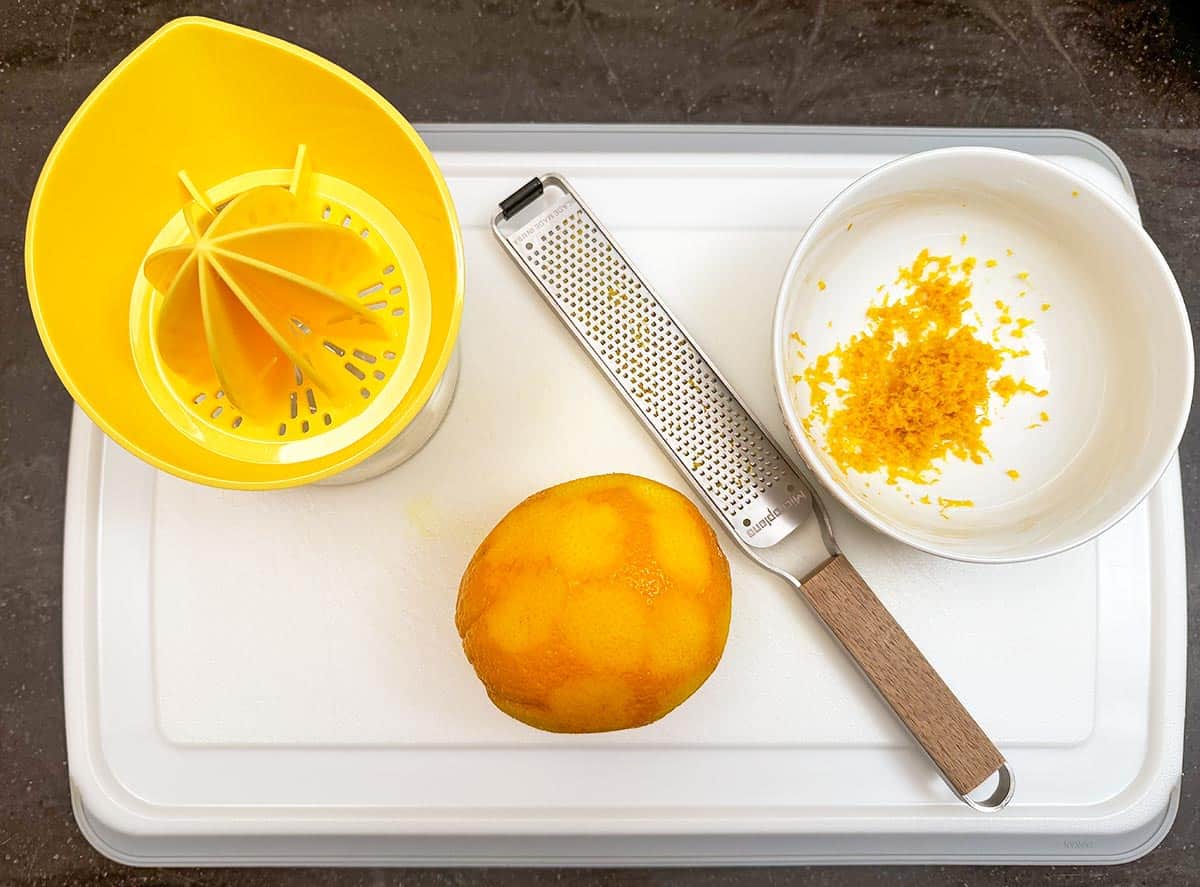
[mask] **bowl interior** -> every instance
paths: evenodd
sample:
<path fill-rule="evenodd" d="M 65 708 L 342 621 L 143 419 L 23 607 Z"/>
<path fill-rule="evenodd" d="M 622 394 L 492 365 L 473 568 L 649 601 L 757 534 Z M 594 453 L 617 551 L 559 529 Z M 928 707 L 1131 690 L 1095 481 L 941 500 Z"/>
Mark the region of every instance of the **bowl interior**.
<path fill-rule="evenodd" d="M 1131 216 L 1102 194 L 1064 170 L 1021 154 L 985 149 L 955 149 L 907 158 L 863 179 L 834 201 L 805 235 L 785 279 L 776 327 L 777 379 L 790 431 L 805 459 L 846 505 L 872 524 L 920 548 L 967 560 L 1012 560 L 1052 553 L 1096 534 L 1146 495 L 1177 445 L 1190 400 L 1192 369 L 1190 334 L 1177 286 L 1156 248 Z M 983 440 L 991 455 L 980 464 L 952 458 L 940 462 L 941 474 L 932 484 L 888 483 L 885 473 L 843 472 L 826 449 L 823 425 L 814 421 L 806 432 L 802 420 L 811 416 L 811 392 L 802 376 L 816 358 L 867 329 L 867 307 L 904 295 L 896 274 L 924 249 L 959 260 L 975 257 L 968 322 L 978 326 L 977 337 L 1014 350 L 991 380 L 1007 374 L 1046 395 L 1020 392 L 1007 401 L 993 392 Z"/>

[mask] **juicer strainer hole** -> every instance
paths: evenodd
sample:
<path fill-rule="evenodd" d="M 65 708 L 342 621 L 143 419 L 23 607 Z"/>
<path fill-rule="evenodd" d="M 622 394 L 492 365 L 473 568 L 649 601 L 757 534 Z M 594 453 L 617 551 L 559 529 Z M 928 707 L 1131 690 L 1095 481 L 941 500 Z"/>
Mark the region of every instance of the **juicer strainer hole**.
<path fill-rule="evenodd" d="M 364 228 L 360 232 L 360 236 L 364 239 L 368 238 L 369 234 L 369 229 Z"/>
<path fill-rule="evenodd" d="M 390 360 L 394 360 L 396 357 L 396 353 L 392 351 L 388 350 L 383 352 L 383 358 Z"/>
<path fill-rule="evenodd" d="M 342 221 L 342 227 L 350 228 L 352 220 L 350 215 L 345 215 Z"/>
<path fill-rule="evenodd" d="M 294 419 L 297 418 L 298 412 L 298 398 L 296 392 L 291 392 L 289 396 L 289 406 L 290 418 Z"/>
<path fill-rule="evenodd" d="M 355 349 L 352 354 L 361 361 L 372 364 L 376 362 L 376 357 L 360 349 Z"/>
<path fill-rule="evenodd" d="M 278 430 L 278 435 L 283 437 L 286 433 L 287 429 L 286 423 L 280 423 Z"/>
<path fill-rule="evenodd" d="M 326 205 L 321 214 L 322 219 L 328 219 L 332 212 L 331 206 Z"/>
<path fill-rule="evenodd" d="M 232 428 L 235 429 L 239 428 L 243 421 L 243 419 L 240 415 L 234 418 L 232 424 Z"/>
<path fill-rule="evenodd" d="M 405 313 L 405 308 L 397 308 L 392 310 L 391 314 L 394 316 L 399 317 L 403 316 Z"/>
<path fill-rule="evenodd" d="M 366 388 L 360 389 L 360 394 L 364 399 L 368 399 L 371 394 L 370 390 Z"/>
<path fill-rule="evenodd" d="M 380 370 L 375 370 L 372 375 L 377 380 L 382 382 L 385 378 L 385 373 Z"/>
<path fill-rule="evenodd" d="M 395 271 L 395 265 L 389 264 L 383 269 L 382 273 L 385 275 L 389 275 Z"/>
<path fill-rule="evenodd" d="M 323 421 L 326 426 L 332 425 L 332 416 L 328 413 L 323 414 Z"/>
<path fill-rule="evenodd" d="M 386 301 L 379 301 L 368 304 L 366 307 L 371 310 L 375 311 L 380 310 L 386 307 L 387 303 Z"/>
<path fill-rule="evenodd" d="M 215 398 L 220 399 L 224 398 L 224 391 L 219 389 L 214 394 Z"/>
<path fill-rule="evenodd" d="M 204 401 L 206 397 L 205 393 L 201 392 L 193 398 L 193 404 L 198 405 Z"/>
<path fill-rule="evenodd" d="M 310 429 L 310 425 L 308 421 L 304 420 L 301 424 L 301 429 L 303 433 L 307 433 Z"/>
<path fill-rule="evenodd" d="M 304 334 L 307 335 L 311 333 L 311 328 L 300 319 L 292 316 L 291 321 L 294 326 Z"/>
<path fill-rule="evenodd" d="M 314 391 L 311 388 L 306 390 L 306 398 L 308 407 L 310 414 L 314 414 L 317 412 L 317 408 Z"/>
<path fill-rule="evenodd" d="M 402 287 L 398 286 L 394 286 L 389 289 L 389 295 L 393 296 L 397 295 L 402 291 Z"/>
<path fill-rule="evenodd" d="M 323 342 L 323 346 L 332 353 L 339 357 L 345 356 L 346 350 L 327 340 Z"/>
<path fill-rule="evenodd" d="M 361 381 L 365 378 L 365 373 L 352 363 L 347 362 L 344 366 L 347 371 L 356 378 Z"/>
<path fill-rule="evenodd" d="M 358 295 L 361 298 L 371 295 L 383 289 L 383 283 L 377 282 L 370 286 L 359 291 Z"/>
<path fill-rule="evenodd" d="M 211 412 L 210 416 L 214 419 L 219 418 L 223 411 L 223 406 L 218 406 Z"/>

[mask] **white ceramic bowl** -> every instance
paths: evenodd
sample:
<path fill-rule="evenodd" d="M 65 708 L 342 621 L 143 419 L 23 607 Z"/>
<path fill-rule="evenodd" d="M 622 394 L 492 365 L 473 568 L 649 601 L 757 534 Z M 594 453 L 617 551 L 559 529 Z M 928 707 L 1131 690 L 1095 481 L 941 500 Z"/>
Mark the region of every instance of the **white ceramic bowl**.
<path fill-rule="evenodd" d="M 797 247 L 782 283 L 773 329 L 775 387 L 789 432 L 806 463 L 830 491 L 864 522 L 918 549 L 958 560 L 995 563 L 1031 559 L 1057 553 L 1094 537 L 1125 515 L 1149 492 L 1172 458 L 1184 429 L 1192 397 L 1193 351 L 1188 319 L 1178 286 L 1159 251 L 1134 217 L 1097 188 L 1055 164 L 1013 151 L 976 147 L 936 150 L 903 158 L 865 175 L 837 196 L 814 221 Z M 1048 396 L 1017 395 L 1006 405 L 993 394 L 984 440 L 993 457 L 980 466 L 950 458 L 933 486 L 888 485 L 883 474 L 843 473 L 825 450 L 819 422 L 806 435 L 800 419 L 810 413 L 808 385 L 793 382 L 813 358 L 866 328 L 865 312 L 880 284 L 893 285 L 899 266 L 910 264 L 923 247 L 935 255 L 976 256 L 972 301 L 980 312 L 985 339 L 999 323 L 998 299 L 1034 322 L 1019 342 L 1011 338 L 1011 327 L 1000 327 L 1000 343 L 1028 348 L 1029 356 L 1010 359 L 1002 371 L 1049 392 Z M 939 509 L 937 497 L 972 500 L 974 506 Z M 927 492 L 933 505 L 918 501 Z"/>

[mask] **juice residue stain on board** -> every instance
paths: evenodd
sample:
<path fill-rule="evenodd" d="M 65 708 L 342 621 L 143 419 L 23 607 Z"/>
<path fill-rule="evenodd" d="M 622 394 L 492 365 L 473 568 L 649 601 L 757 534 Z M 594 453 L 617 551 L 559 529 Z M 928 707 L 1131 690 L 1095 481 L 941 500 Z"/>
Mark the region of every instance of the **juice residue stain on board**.
<path fill-rule="evenodd" d="M 1009 374 L 1000 375 L 1007 362 L 1030 353 L 998 344 L 1001 332 L 1020 340 L 1034 321 L 1016 316 L 1011 304 L 997 298 L 998 325 L 988 341 L 980 336 L 979 316 L 972 303 L 972 275 L 978 262 L 972 255 L 956 261 L 950 255 L 934 256 L 925 248 L 909 265 L 901 267 L 894 283 L 903 293 L 896 299 L 889 290 L 866 309 L 867 328 L 814 358 L 801 373 L 809 391 L 811 413 L 801 421 L 811 438 L 815 421 L 823 426 L 826 451 L 843 472 L 886 473 L 887 483 L 931 484 L 940 478 L 942 462 L 950 457 L 979 465 L 991 455 L 984 440 L 992 394 L 1005 404 L 1019 394 L 1044 397 L 1049 393 Z M 937 497 L 936 505 L 944 518 L 950 509 L 973 507 L 972 499 Z M 995 259 L 985 262 L 988 268 L 998 265 Z M 919 502 L 933 505 L 928 495 Z M 1025 281 L 1027 271 L 1016 276 Z"/>
<path fill-rule="evenodd" d="M 424 536 L 431 537 L 437 534 L 440 522 L 439 517 L 431 496 L 425 495 L 408 500 L 405 505 L 405 514 L 410 524 Z"/>

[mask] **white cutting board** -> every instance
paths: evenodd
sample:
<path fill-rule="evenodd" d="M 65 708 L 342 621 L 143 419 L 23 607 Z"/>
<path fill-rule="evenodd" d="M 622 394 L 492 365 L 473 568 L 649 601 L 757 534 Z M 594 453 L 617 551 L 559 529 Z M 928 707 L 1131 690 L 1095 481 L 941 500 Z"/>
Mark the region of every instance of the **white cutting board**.
<path fill-rule="evenodd" d="M 781 273 L 800 233 L 825 202 L 857 175 L 918 143 L 895 132 L 769 131 L 741 153 L 729 131 L 556 131 L 552 153 L 538 133 L 467 128 L 427 132 L 452 189 L 464 230 L 468 275 L 460 383 L 445 424 L 415 459 L 379 479 L 352 486 L 246 494 L 208 489 L 155 472 L 118 449 L 77 413 L 71 465 L 65 616 L 69 762 L 86 831 L 112 855 L 131 861 L 501 862 L 1111 858 L 1136 852 L 1169 822 L 1181 748 L 1185 596 L 1177 466 L 1146 503 L 1101 539 L 1055 558 L 1001 567 L 958 564 L 923 555 L 876 534 L 831 506 L 841 546 L 1014 766 L 1018 790 L 1010 810 L 985 818 L 963 807 L 801 602 L 728 543 L 735 593 L 729 644 L 714 677 L 676 712 L 643 730 L 579 737 L 539 733 L 504 716 L 489 703 L 460 649 L 452 617 L 459 576 L 478 541 L 511 506 L 537 489 L 581 475 L 622 470 L 685 486 L 632 415 L 494 242 L 488 226 L 496 202 L 533 174 L 562 171 L 778 441 L 786 441 L 769 381 L 769 317 Z M 1008 145 L 1045 150 L 1137 211 L 1113 160 L 1082 137 L 1010 134 Z M 982 137 L 958 132 L 944 143 L 977 143 Z M 703 851 L 669 835 L 706 837 Z M 550 836 L 605 834 L 599 843 Z"/>

